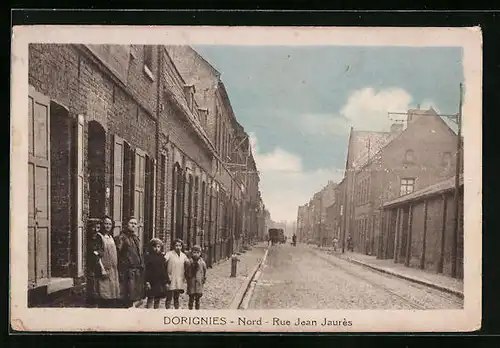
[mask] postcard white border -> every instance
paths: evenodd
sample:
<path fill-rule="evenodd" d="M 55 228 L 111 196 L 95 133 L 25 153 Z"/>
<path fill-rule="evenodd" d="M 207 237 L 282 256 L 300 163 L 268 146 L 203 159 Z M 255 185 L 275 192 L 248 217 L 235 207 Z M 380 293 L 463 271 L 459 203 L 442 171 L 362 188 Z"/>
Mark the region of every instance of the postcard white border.
<path fill-rule="evenodd" d="M 440 332 L 473 331 L 481 326 L 482 184 L 482 37 L 479 27 L 461 28 L 328 27 L 235 27 L 97 26 L 18 26 L 13 28 L 12 42 L 11 153 L 11 235 L 10 245 L 11 255 L 10 312 L 12 329 L 24 331 L 128 331 L 165 332 L 169 331 L 270 332 Z M 420 312 L 396 310 L 359 310 L 355 311 L 333 310 L 258 310 L 234 311 L 228 310 L 192 311 L 180 310 L 175 315 L 188 317 L 201 316 L 226 318 L 226 325 L 169 325 L 164 323 L 164 315 L 174 316 L 173 312 L 133 309 L 129 310 L 68 308 L 27 308 L 27 236 L 25 232 L 27 224 L 27 170 L 28 142 L 26 129 L 28 82 L 28 43 L 96 43 L 135 44 L 204 44 L 227 45 L 315 45 L 440 47 L 447 46 L 462 47 L 465 84 L 463 113 L 465 198 L 464 203 L 464 292 L 464 310 L 432 310 Z M 257 326 L 237 326 L 237 317 L 269 320 L 273 317 L 294 321 L 297 317 L 351 321 L 353 325 L 343 325 L 332 327 L 279 327 L 268 324 Z"/>

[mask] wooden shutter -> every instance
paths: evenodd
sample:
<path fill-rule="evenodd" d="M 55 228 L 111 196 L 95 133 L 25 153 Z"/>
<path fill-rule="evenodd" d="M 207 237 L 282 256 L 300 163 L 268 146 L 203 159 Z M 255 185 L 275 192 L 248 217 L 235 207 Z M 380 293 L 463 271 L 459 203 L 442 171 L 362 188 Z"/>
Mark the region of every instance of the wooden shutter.
<path fill-rule="evenodd" d="M 137 220 L 138 224 L 137 229 L 137 233 L 141 242 L 141 248 L 144 244 L 144 239 L 145 237 L 144 232 L 145 210 L 145 182 L 146 160 L 146 155 L 142 150 L 136 149 L 135 151 L 134 182 L 134 186 L 133 211 L 133 215 Z"/>
<path fill-rule="evenodd" d="M 29 92 L 28 108 L 29 130 L 29 146 L 28 169 L 29 180 L 28 199 L 28 286 L 32 287 L 47 284 L 50 277 L 50 202 L 50 191 L 51 187 L 50 180 L 50 98 L 35 91 L 30 85 Z"/>
<path fill-rule="evenodd" d="M 113 190 L 112 213 L 112 217 L 114 221 L 115 227 L 113 233 L 115 236 L 119 234 L 122 228 L 122 223 L 124 218 L 123 214 L 124 210 L 123 207 L 124 185 L 124 144 L 123 139 L 116 135 L 114 135 L 113 150 Z"/>
<path fill-rule="evenodd" d="M 145 158 L 145 188 L 144 211 L 144 223 L 145 241 L 148 241 L 155 236 L 154 211 L 155 213 L 155 191 L 156 187 L 155 180 L 155 169 L 156 167 L 155 160 L 146 155 Z"/>

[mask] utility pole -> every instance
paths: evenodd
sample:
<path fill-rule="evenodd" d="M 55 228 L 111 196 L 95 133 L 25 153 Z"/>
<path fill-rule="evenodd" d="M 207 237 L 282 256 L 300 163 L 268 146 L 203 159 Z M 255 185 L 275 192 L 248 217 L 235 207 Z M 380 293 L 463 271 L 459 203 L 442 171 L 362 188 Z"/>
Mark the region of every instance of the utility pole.
<path fill-rule="evenodd" d="M 460 93 L 459 102 L 459 109 L 457 114 L 445 115 L 446 114 L 419 115 L 420 116 L 436 116 L 445 117 L 453 121 L 457 124 L 457 143 L 456 158 L 455 179 L 454 202 L 454 213 L 452 239 L 453 243 L 451 250 L 451 257 L 452 261 L 451 270 L 451 276 L 455 278 L 457 277 L 457 267 L 458 245 L 459 212 L 460 200 L 460 196 L 459 192 L 460 186 L 461 151 L 462 135 L 462 120 L 463 88 L 463 84 L 460 82 L 459 89 Z M 402 115 L 409 116 L 408 112 L 403 113 L 393 112 L 389 112 L 388 115 Z M 411 244 L 411 241 L 407 242 Z"/>
<path fill-rule="evenodd" d="M 452 267 L 451 272 L 452 277 L 457 278 L 457 256 L 458 252 L 457 248 L 458 244 L 459 213 L 460 197 L 459 193 L 460 185 L 460 178 L 461 156 L 461 120 L 462 114 L 463 92 L 463 86 L 464 85 L 460 84 L 460 102 L 459 111 L 457 116 L 458 134 L 457 144 L 456 163 L 455 184 L 454 201 L 454 205 L 455 211 L 453 223 L 453 235 L 452 258 Z"/>

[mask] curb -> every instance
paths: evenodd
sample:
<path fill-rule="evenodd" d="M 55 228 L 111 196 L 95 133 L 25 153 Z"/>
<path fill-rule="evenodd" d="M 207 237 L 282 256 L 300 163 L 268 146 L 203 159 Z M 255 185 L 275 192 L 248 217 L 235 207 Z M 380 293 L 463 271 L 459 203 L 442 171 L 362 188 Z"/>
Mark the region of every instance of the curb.
<path fill-rule="evenodd" d="M 424 280 L 408 276 L 398 273 L 379 267 L 368 264 L 364 262 L 347 257 L 333 255 L 339 258 L 355 264 L 360 265 L 373 270 L 393 276 L 409 281 L 423 285 L 445 292 L 452 294 L 459 297 L 463 299 L 465 295 L 461 291 L 441 285 L 437 284 Z"/>
<path fill-rule="evenodd" d="M 229 309 L 235 310 L 239 309 L 252 282 L 252 281 L 266 259 L 267 258 L 267 254 L 270 249 L 266 248 L 264 255 L 262 258 L 252 270 L 249 276 L 248 276 L 240 287 L 238 291 L 235 295 L 229 307 Z"/>
<path fill-rule="evenodd" d="M 364 262 L 345 256 L 340 256 L 333 253 L 327 252 L 329 254 L 345 261 L 365 267 L 376 271 L 382 273 L 397 277 L 405 280 L 427 286 L 444 292 L 452 294 L 464 300 L 464 294 L 462 291 L 451 288 L 424 280 L 413 277 L 408 276 L 395 272 L 386 269 L 381 267 L 374 266 Z"/>

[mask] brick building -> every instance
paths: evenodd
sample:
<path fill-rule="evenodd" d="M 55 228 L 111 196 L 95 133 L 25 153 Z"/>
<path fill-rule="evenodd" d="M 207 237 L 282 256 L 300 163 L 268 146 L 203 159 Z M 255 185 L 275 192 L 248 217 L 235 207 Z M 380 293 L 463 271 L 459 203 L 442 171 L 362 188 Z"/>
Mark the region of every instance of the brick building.
<path fill-rule="evenodd" d="M 353 190 L 350 199 L 352 204 L 351 227 L 355 251 L 373 255 L 379 255 L 381 228 L 381 216 L 383 203 L 398 197 L 426 187 L 455 175 L 455 157 L 457 142 L 457 136 L 434 110 L 429 110 L 410 110 L 407 125 L 404 129 L 400 127 L 398 132 L 393 131 L 394 136 L 388 137 L 389 141 L 374 154 L 364 158 L 364 162 L 355 169 L 353 177 Z"/>
<path fill-rule="evenodd" d="M 434 110 L 410 110 L 406 128 L 396 136 L 363 164 L 355 173 L 355 185 L 354 194 L 351 198 L 354 204 L 353 231 L 354 246 L 356 251 L 374 255 L 379 255 L 381 227 L 381 208 L 384 202 L 426 187 L 455 175 L 455 156 L 457 144 L 457 136 Z"/>
<path fill-rule="evenodd" d="M 308 225 L 308 204 L 303 205 L 298 207 L 297 218 L 297 240 L 298 242 L 303 243 L 307 241 L 308 235 L 307 231 Z"/>
<path fill-rule="evenodd" d="M 464 244 L 463 221 L 463 175 L 459 182 L 459 215 L 457 237 L 456 244 L 453 237 L 453 232 L 455 213 L 455 177 L 443 181 L 385 203 L 383 207 L 383 234 L 380 245 L 380 253 L 382 258 L 394 258 L 396 262 L 406 263 L 405 265 L 448 275 L 453 275 L 452 267 L 455 253 L 455 276 L 463 279 L 463 248 Z"/>
<path fill-rule="evenodd" d="M 223 134 L 221 121 L 213 110 L 197 100 L 198 87 L 184 78 L 165 46 L 122 45 L 32 44 L 29 48 L 29 182 L 28 254 L 29 258 L 29 305 L 43 304 L 59 293 L 78 288 L 85 282 L 87 221 L 107 214 L 113 218 L 115 225 L 114 235 L 118 234 L 127 218 L 132 215 L 138 219 L 138 232 L 142 245 L 154 236 L 163 239 L 168 248 L 173 238 L 183 238 L 188 248 L 196 242 L 204 246 L 208 265 L 232 253 L 235 235 L 242 234 L 241 216 L 244 187 L 226 165 L 229 149 L 228 136 Z M 217 98 L 226 109 L 226 119 L 236 123 L 228 98 Z M 254 179 L 252 189 L 258 191 L 258 180 Z"/>
<path fill-rule="evenodd" d="M 259 201 L 257 215 L 257 233 L 256 240 L 261 242 L 264 241 L 267 233 L 266 224 L 266 208 L 263 202 L 260 192 L 259 193 Z"/>
<path fill-rule="evenodd" d="M 151 236 L 154 225 L 154 178 L 157 144 L 155 135 L 157 131 L 157 83 L 155 79 L 158 69 L 156 60 L 157 48 L 153 46 L 79 45 L 30 44 L 29 49 L 29 132 L 30 140 L 28 165 L 29 173 L 29 218 L 28 227 L 29 243 L 29 304 L 35 303 L 52 293 L 67 289 L 84 282 L 86 254 L 86 220 L 108 214 L 114 218 L 118 234 L 125 216 L 137 216 L 141 243 Z"/>
<path fill-rule="evenodd" d="M 259 176 L 250 146 L 248 135 L 237 121 L 235 116 L 225 87 L 220 78 L 220 73 L 190 46 L 166 46 L 168 51 L 180 73 L 187 82 L 195 87 L 194 97 L 197 103 L 206 110 L 204 115 L 206 132 L 216 149 L 220 160 L 215 163 L 215 176 L 221 184 L 220 190 L 221 200 L 224 206 L 223 210 L 230 210 L 229 216 L 234 217 L 224 224 L 232 226 L 235 222 L 238 227 L 233 236 L 225 232 L 221 233 L 221 237 L 217 242 L 227 248 L 238 248 L 256 238 L 258 234 L 258 214 L 264 214 L 259 209 L 260 200 L 259 189 Z M 222 227 L 223 231 L 227 231 L 228 227 Z M 217 250 L 216 254 L 222 253 Z"/>
<path fill-rule="evenodd" d="M 337 186 L 333 181 L 329 181 L 326 186 L 314 194 L 309 203 L 303 206 L 299 206 L 297 216 L 297 223 L 298 239 L 300 242 L 313 243 L 320 245 L 329 245 L 333 239 L 334 234 L 332 209 L 336 201 L 335 191 Z"/>
<path fill-rule="evenodd" d="M 355 247 L 362 248 L 357 232 L 355 214 L 355 208 L 359 201 L 354 199 L 356 190 L 356 173 L 359 169 L 368 159 L 373 157 L 379 150 L 401 132 L 401 128 L 393 127 L 390 132 L 357 131 L 352 128 L 350 133 L 344 178 L 343 200 L 344 202 L 344 231 L 343 242 L 350 234 L 354 242 Z"/>

